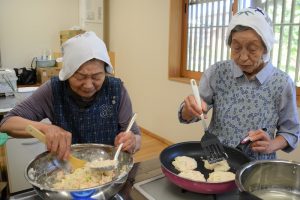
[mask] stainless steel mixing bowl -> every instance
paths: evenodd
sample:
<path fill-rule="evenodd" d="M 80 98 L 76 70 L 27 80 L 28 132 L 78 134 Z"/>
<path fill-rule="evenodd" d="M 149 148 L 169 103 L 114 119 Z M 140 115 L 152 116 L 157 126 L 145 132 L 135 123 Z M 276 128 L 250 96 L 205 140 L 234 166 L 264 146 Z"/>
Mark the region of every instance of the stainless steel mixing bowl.
<path fill-rule="evenodd" d="M 116 170 L 116 174 L 112 181 L 105 184 L 90 188 L 77 190 L 61 190 L 53 189 L 52 186 L 57 173 L 63 170 L 70 170 L 70 164 L 67 162 L 59 160 L 48 152 L 44 152 L 39 155 L 33 160 L 29 163 L 25 169 L 25 177 L 27 180 L 33 187 L 40 196 L 44 199 L 78 199 L 82 198 L 105 199 L 109 199 L 116 195 L 125 183 L 127 179 L 129 173 L 133 166 L 133 160 L 131 155 L 125 152 L 121 152 L 118 159 L 119 161 L 118 167 Z M 115 147 L 109 145 L 97 144 L 77 144 L 72 146 L 72 154 L 77 157 L 89 161 L 100 158 L 105 159 L 113 159 L 116 149 Z M 122 168 L 126 170 L 121 172 L 121 171 Z"/>
<path fill-rule="evenodd" d="M 283 199 L 300 200 L 300 163 L 295 162 L 291 161 L 279 160 L 265 160 L 261 161 L 253 161 L 244 165 L 242 168 L 237 171 L 235 180 L 238 187 L 242 191 L 246 191 L 262 199 L 273 199 L 271 200 Z"/>

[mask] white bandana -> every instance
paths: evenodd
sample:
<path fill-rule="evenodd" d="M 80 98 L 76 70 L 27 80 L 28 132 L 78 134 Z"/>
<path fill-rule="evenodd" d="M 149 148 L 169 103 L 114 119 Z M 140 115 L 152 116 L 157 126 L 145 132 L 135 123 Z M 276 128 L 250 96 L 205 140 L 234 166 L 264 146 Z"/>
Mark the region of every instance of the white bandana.
<path fill-rule="evenodd" d="M 263 60 L 266 64 L 270 59 L 270 52 L 275 42 L 275 38 L 272 25 L 272 21 L 271 20 L 265 11 L 260 8 L 256 7 L 258 8 L 249 8 L 243 9 L 239 11 L 233 16 L 231 21 L 228 27 L 226 37 L 226 43 L 229 47 L 228 40 L 232 30 L 238 25 L 240 25 L 250 27 L 256 31 L 261 37 L 267 49 L 267 53 L 263 55 Z"/>
<path fill-rule="evenodd" d="M 105 45 L 103 41 L 93 32 L 86 32 L 71 38 L 65 42 L 62 46 L 63 60 L 63 66 L 59 73 L 59 79 L 62 81 L 66 80 L 72 76 L 79 68 L 83 64 L 88 61 L 94 58 L 98 59 L 106 63 L 106 70 L 109 74 L 113 72 L 113 68 L 110 62 L 110 59 Z"/>

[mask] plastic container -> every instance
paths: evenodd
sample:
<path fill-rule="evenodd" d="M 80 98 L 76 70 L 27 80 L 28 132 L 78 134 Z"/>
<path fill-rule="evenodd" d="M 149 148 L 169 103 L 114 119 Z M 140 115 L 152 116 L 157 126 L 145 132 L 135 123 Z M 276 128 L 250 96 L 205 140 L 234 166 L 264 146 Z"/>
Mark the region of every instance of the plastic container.
<path fill-rule="evenodd" d="M 36 61 L 36 66 L 39 67 L 54 67 L 56 62 L 56 61 L 55 59 L 49 60 L 43 60 L 39 58 L 37 58 Z"/>

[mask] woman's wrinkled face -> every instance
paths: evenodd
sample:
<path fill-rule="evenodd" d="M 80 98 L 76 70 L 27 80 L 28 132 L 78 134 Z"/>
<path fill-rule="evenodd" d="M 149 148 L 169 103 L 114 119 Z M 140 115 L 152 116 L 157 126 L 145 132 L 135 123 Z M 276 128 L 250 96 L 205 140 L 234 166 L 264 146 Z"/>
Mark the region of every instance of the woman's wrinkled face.
<path fill-rule="evenodd" d="M 232 58 L 235 62 L 247 76 L 252 76 L 258 73 L 264 66 L 263 59 L 262 61 L 262 56 L 266 53 L 266 49 L 260 36 L 253 30 L 247 30 L 243 31 L 237 32 L 232 33 L 232 41 L 230 46 L 231 48 L 231 56 Z"/>
<path fill-rule="evenodd" d="M 87 61 L 87 62 L 80 66 L 80 67 L 69 79 L 69 84 L 72 90 L 80 96 L 84 98 L 90 98 L 98 91 L 99 91 L 102 86 L 105 79 L 105 65 L 103 61 L 97 60 L 93 60 Z"/>

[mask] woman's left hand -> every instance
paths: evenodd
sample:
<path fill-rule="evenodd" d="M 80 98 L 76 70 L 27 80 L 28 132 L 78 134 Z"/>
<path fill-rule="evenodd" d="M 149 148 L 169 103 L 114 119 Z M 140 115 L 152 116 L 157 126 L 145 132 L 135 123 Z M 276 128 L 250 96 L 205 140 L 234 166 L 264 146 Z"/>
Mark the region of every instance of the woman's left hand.
<path fill-rule="evenodd" d="M 271 140 L 270 136 L 264 131 L 260 129 L 259 130 L 251 131 L 248 132 L 248 137 L 249 137 L 251 142 L 250 146 L 252 150 L 252 151 L 257 152 L 268 154 L 274 152 L 273 144 L 273 140 Z"/>
<path fill-rule="evenodd" d="M 114 146 L 119 146 L 122 142 L 123 144 L 122 150 L 130 153 L 134 153 L 134 152 L 136 145 L 136 138 L 132 131 L 128 131 L 130 132 L 121 132 L 116 136 L 114 144 L 116 145 Z"/>

